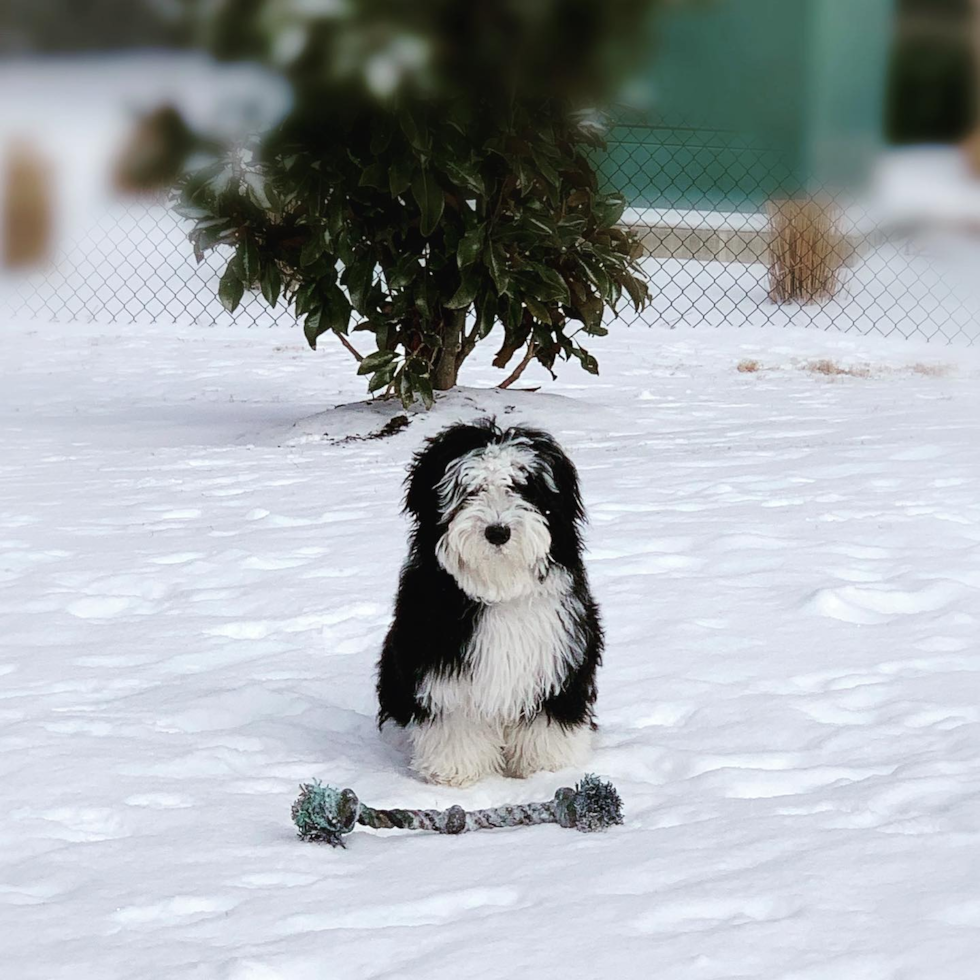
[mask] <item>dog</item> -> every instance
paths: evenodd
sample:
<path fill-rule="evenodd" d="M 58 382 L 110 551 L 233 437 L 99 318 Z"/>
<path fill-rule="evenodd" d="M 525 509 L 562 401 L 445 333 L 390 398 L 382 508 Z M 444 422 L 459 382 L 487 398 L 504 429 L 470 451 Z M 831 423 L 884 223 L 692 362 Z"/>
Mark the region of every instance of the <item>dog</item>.
<path fill-rule="evenodd" d="M 413 769 L 427 781 L 463 787 L 495 773 L 521 778 L 536 772 L 583 765 L 594 729 L 595 679 L 603 648 L 603 632 L 583 562 L 581 532 L 585 518 L 576 469 L 552 436 L 540 430 L 520 426 L 502 430 L 491 418 L 474 423 L 452 425 L 429 440 L 412 460 L 406 482 L 405 509 L 413 521 L 408 555 L 401 572 L 394 614 L 377 667 L 378 727 L 390 720 L 410 731 Z"/>

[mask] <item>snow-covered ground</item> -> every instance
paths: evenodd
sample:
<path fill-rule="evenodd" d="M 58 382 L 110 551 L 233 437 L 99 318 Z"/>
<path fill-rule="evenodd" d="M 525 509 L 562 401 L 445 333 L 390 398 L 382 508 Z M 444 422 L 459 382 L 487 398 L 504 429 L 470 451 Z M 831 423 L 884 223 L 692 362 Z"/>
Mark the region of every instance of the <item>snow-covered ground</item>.
<path fill-rule="evenodd" d="M 594 346 L 604 373 L 596 380 L 570 369 L 535 393 L 479 390 L 500 376 L 479 362 L 466 372 L 467 387 L 387 440 L 344 439 L 379 429 L 396 405 L 354 406 L 363 390 L 339 344 L 311 354 L 296 329 L 57 325 L 4 323 L 0 367 L 0 964 L 15 980 L 170 980 L 331 980 L 550 977 L 687 980 L 974 980 L 980 953 L 980 352 L 785 328 L 736 332 L 622 327 Z M 464 791 L 426 786 L 410 776 L 398 737 L 375 731 L 372 674 L 404 548 L 406 525 L 398 510 L 404 466 L 422 438 L 451 419 L 486 412 L 548 426 L 578 461 L 591 518 L 589 566 L 608 632 L 594 769 L 617 783 L 626 804 L 626 825 L 591 837 L 549 826 L 447 838 L 357 830 L 345 852 L 298 842 L 288 819 L 298 782 L 315 777 L 354 789 L 373 805 L 472 806 L 546 798 L 580 773 L 541 774 L 525 782 L 496 778 Z"/>

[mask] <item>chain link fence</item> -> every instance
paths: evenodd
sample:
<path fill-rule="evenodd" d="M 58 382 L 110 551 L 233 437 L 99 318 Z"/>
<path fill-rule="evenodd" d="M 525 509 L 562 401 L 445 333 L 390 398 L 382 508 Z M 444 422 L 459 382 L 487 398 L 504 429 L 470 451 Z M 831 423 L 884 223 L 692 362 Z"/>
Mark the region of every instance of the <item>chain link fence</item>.
<path fill-rule="evenodd" d="M 886 153 L 870 187 L 861 194 L 811 186 L 787 196 L 793 181 L 791 162 L 784 155 L 739 134 L 707 129 L 635 124 L 618 128 L 602 167 L 604 178 L 631 202 L 622 220 L 643 243 L 646 256 L 643 264 L 652 282 L 652 310 L 671 326 L 782 326 L 793 324 L 824 330 L 920 338 L 941 344 L 980 342 L 980 297 L 974 283 L 980 263 L 979 225 L 961 217 L 959 195 L 980 197 L 980 187 L 963 186 L 967 169 L 954 146 L 924 153 Z"/>
<path fill-rule="evenodd" d="M 780 197 L 787 173 L 775 156 L 732 134 L 701 129 L 664 129 L 641 125 L 618 127 L 600 166 L 604 181 L 624 194 L 628 205 L 621 221 L 644 243 L 642 265 L 650 280 L 652 301 L 642 320 L 677 327 L 770 327 L 796 324 L 823 330 L 922 338 L 937 343 L 977 343 L 980 337 L 980 309 L 974 279 L 976 229 L 934 225 L 861 202 L 818 192 L 788 201 Z M 86 221 L 76 222 L 48 268 L 21 281 L 6 303 L 14 315 L 48 321 L 126 323 L 165 322 L 219 325 L 233 321 L 217 300 L 217 284 L 226 257 L 212 252 L 198 265 L 186 238 L 186 225 L 161 198 L 114 203 Z M 246 297 L 233 319 L 255 326 L 296 323 L 287 307 L 270 310 L 259 296 Z M 620 311 L 621 321 L 632 322 L 639 317 L 630 307 Z"/>
<path fill-rule="evenodd" d="M 74 221 L 49 266 L 20 280 L 8 301 L 12 314 L 52 322 L 148 323 L 161 322 L 226 325 L 234 321 L 259 326 L 295 323 L 294 317 L 282 303 L 274 311 L 258 296 L 246 296 L 233 317 L 217 299 L 218 282 L 227 262 L 227 255 L 217 251 L 209 252 L 199 264 L 187 239 L 188 222 L 170 209 L 165 195 L 155 198 L 115 201 L 86 218 Z"/>

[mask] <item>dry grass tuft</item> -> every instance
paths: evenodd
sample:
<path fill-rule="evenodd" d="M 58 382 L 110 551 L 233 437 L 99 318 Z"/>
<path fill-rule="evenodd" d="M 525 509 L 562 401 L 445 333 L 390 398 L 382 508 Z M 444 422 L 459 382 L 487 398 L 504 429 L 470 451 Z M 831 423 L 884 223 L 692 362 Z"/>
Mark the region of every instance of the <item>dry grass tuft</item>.
<path fill-rule="evenodd" d="M 910 369 L 913 373 L 930 377 L 944 377 L 950 374 L 951 370 L 951 366 L 947 364 L 927 364 L 919 362 L 912 364 Z"/>
<path fill-rule="evenodd" d="M 809 303 L 827 300 L 834 296 L 840 284 L 839 274 L 846 258 L 847 245 L 844 237 L 836 227 L 837 212 L 835 206 L 811 199 L 798 200 L 771 200 L 768 205 L 770 230 L 769 256 L 770 300 L 776 303 L 802 302 Z"/>
<path fill-rule="evenodd" d="M 953 364 L 931 364 L 916 362 L 903 367 L 867 364 L 861 365 L 844 365 L 829 358 L 819 358 L 806 361 L 794 358 L 786 367 L 829 378 L 846 377 L 867 379 L 876 376 L 911 373 L 926 377 L 939 378 L 946 377 L 954 372 Z M 761 362 L 753 358 L 744 358 L 735 365 L 738 372 L 747 374 L 765 371 L 779 372 L 785 368 L 780 365 L 764 367 Z"/>
<path fill-rule="evenodd" d="M 843 376 L 866 378 L 872 374 L 869 367 L 844 367 L 837 363 L 828 359 L 821 359 L 815 361 L 807 362 L 805 369 L 810 372 L 830 377 Z"/>
<path fill-rule="evenodd" d="M 194 148 L 194 135 L 175 106 L 164 104 L 142 116 L 136 123 L 115 164 L 113 179 L 116 190 L 126 194 L 152 193 L 170 188 L 177 179 L 188 156 Z"/>
<path fill-rule="evenodd" d="M 54 228 L 52 179 L 45 161 L 30 143 L 16 142 L 9 147 L 6 163 L 6 176 L 0 194 L 0 219 L 2 223 L 2 265 L 8 268 L 26 268 L 43 264 L 50 257 Z"/>

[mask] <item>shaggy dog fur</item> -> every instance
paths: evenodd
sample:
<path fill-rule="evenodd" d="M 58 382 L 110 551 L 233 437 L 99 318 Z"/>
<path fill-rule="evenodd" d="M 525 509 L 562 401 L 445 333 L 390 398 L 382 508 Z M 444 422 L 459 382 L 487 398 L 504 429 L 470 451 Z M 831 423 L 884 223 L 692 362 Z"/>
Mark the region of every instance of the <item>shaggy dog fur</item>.
<path fill-rule="evenodd" d="M 594 722 L 595 676 L 602 652 L 602 631 L 582 560 L 581 528 L 584 518 L 576 469 L 552 437 L 543 431 L 522 427 L 502 430 L 491 420 L 451 426 L 429 441 L 415 457 L 409 471 L 405 506 L 413 521 L 408 557 L 402 569 L 393 621 L 385 641 L 378 672 L 379 725 L 390 719 L 409 730 L 413 745 L 413 767 L 423 778 L 440 783 L 466 785 L 492 773 L 523 777 L 535 772 L 581 765 L 588 753 Z"/>

